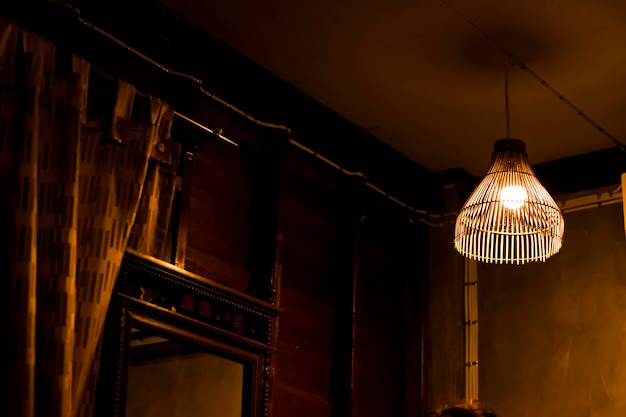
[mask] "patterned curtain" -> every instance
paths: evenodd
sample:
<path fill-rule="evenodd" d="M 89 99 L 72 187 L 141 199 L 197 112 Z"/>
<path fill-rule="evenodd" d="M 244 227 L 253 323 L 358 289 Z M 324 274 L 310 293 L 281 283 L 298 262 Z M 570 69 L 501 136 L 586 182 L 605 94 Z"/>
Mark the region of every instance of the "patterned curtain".
<path fill-rule="evenodd" d="M 172 261 L 173 255 L 167 251 L 173 249 L 167 246 L 170 229 L 170 221 L 176 188 L 181 185 L 177 182 L 178 163 L 181 151 L 181 143 L 173 141 L 170 134 L 172 115 L 171 107 L 163 108 L 163 113 L 157 116 L 163 120 L 157 120 L 155 125 L 160 127 L 163 131 L 159 134 L 151 153 L 143 191 L 138 211 L 133 226 L 128 244 L 129 247 L 145 254 L 168 261 Z"/>
<path fill-rule="evenodd" d="M 0 20 L 0 183 L 2 196 L 0 208 L 1 255 L 6 269 L 2 279 L 3 334 L 6 348 L 2 361 L 3 390 L 6 397 L 0 414 L 15 417 L 73 417 L 90 415 L 94 394 L 100 343 L 105 315 L 118 271 L 138 210 L 140 199 L 154 200 L 142 193 L 151 154 L 168 140 L 173 108 L 155 98 L 149 98 L 150 120 L 136 122 L 131 119 L 136 90 L 128 84 L 119 82 L 112 120 L 87 119 L 87 92 L 90 67 L 87 62 L 73 56 L 62 66 L 53 44 L 5 20 Z"/>

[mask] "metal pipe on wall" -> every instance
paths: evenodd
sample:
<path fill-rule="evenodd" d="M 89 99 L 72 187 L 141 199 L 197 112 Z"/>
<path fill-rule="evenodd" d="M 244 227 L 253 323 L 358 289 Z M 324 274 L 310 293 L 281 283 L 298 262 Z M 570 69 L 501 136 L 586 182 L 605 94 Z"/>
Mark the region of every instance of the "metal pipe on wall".
<path fill-rule="evenodd" d="M 464 336 L 465 342 L 465 401 L 472 402 L 478 401 L 478 316 L 477 283 L 477 261 L 466 257 L 464 265 L 464 300 L 465 332 Z"/>

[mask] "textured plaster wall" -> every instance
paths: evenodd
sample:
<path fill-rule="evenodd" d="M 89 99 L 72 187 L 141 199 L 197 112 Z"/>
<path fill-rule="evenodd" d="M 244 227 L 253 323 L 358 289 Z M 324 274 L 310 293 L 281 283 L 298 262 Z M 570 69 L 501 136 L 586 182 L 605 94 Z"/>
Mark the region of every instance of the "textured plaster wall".
<path fill-rule="evenodd" d="M 481 264 L 478 271 L 480 399 L 493 407 L 500 417 L 593 417 L 626 415 L 626 241 L 621 203 L 572 213 L 565 215 L 565 238 L 561 252 L 546 262 L 521 266 L 497 266 Z"/>

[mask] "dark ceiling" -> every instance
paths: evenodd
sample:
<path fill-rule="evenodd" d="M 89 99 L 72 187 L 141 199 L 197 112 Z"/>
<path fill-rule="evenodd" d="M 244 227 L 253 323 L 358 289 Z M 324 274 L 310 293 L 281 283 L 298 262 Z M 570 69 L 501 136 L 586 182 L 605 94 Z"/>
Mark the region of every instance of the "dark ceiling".
<path fill-rule="evenodd" d="M 461 168 L 476 176 L 482 175 L 487 166 L 494 141 L 506 136 L 505 81 L 506 51 L 513 55 L 508 60 L 510 135 L 526 142 L 531 163 L 537 164 L 610 148 L 626 141 L 626 78 L 624 72 L 626 61 L 626 3 L 615 0 L 472 0 L 388 0 L 383 2 L 372 0 L 239 0 L 227 1 L 163 0 L 163 4 L 334 111 L 431 171 Z"/>

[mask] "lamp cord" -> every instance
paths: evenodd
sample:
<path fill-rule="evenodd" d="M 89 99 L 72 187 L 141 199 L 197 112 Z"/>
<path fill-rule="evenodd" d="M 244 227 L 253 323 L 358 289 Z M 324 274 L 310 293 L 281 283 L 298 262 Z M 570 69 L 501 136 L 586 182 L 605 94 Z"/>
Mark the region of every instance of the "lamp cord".
<path fill-rule="evenodd" d="M 507 57 L 505 61 L 505 101 L 506 123 L 506 138 L 510 138 L 510 116 L 509 105 L 508 76 L 509 58 L 507 54 Z"/>
<path fill-rule="evenodd" d="M 476 30 L 478 32 L 503 52 L 510 59 L 523 70 L 530 75 L 560 100 L 564 103 L 580 117 L 588 123 L 597 131 L 609 139 L 617 147 L 622 151 L 626 153 L 626 145 L 620 141 L 613 135 L 602 127 L 553 87 L 533 70 L 526 65 L 523 61 L 516 57 L 507 49 L 481 29 L 471 20 L 454 7 L 446 0 L 439 0 Z"/>

